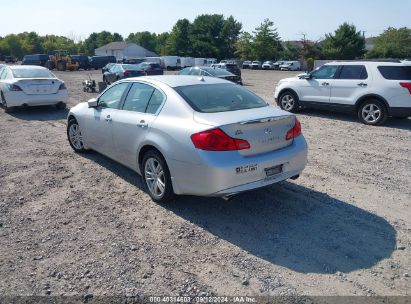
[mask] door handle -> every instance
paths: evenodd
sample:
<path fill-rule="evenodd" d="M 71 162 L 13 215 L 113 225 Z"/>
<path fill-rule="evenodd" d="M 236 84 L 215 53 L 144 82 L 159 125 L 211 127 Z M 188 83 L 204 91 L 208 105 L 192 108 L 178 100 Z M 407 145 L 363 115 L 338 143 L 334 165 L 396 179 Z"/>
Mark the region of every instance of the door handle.
<path fill-rule="evenodd" d="M 106 122 L 111 122 L 112 120 L 111 116 L 109 115 L 107 115 L 105 119 Z"/>
<path fill-rule="evenodd" d="M 327 82 L 323 82 L 322 85 L 324 86 L 328 86 L 330 84 Z"/>
<path fill-rule="evenodd" d="M 367 83 L 362 82 L 362 83 L 357 84 L 358 86 L 365 87 L 367 86 Z"/>
<path fill-rule="evenodd" d="M 148 127 L 148 123 L 147 123 L 143 120 L 141 120 L 138 124 L 137 122 L 137 126 L 142 127 L 140 128 L 144 128 Z"/>

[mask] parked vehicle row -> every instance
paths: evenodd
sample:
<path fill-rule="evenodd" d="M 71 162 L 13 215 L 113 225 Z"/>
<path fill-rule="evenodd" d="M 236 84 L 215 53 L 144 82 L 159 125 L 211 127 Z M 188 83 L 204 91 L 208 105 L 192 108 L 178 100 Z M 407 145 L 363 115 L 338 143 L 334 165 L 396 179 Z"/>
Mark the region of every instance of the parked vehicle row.
<path fill-rule="evenodd" d="M 293 71 L 297 71 L 301 70 L 301 63 L 298 61 L 266 61 L 262 63 L 259 61 L 244 61 L 242 65 L 243 70 L 244 69 L 255 69 L 272 70 Z"/>
<path fill-rule="evenodd" d="M 275 98 L 278 104 L 282 109 L 292 112 L 296 112 L 302 108 L 334 109 L 340 111 L 357 113 L 359 120 L 365 124 L 372 125 L 382 124 L 389 116 L 398 117 L 406 117 L 411 116 L 411 66 L 403 63 L 385 62 L 360 61 L 358 62 L 334 62 L 328 63 L 308 74 L 302 74 L 296 77 L 284 79 L 279 82 L 275 91 Z"/>

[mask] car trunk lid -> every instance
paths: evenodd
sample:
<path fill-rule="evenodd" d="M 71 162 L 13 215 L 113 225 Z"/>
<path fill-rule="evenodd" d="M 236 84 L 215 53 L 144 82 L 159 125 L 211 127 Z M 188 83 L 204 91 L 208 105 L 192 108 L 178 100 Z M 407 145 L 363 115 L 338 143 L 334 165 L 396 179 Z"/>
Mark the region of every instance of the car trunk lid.
<path fill-rule="evenodd" d="M 24 93 L 29 94 L 27 95 L 55 94 L 58 92 L 61 82 L 55 79 L 51 79 L 45 78 L 34 79 L 30 78 L 31 79 L 19 79 L 17 83 L 15 84 L 18 85 L 22 89 Z"/>
<path fill-rule="evenodd" d="M 194 112 L 194 119 L 196 122 L 209 125 L 213 127 L 218 127 L 231 137 L 247 140 L 250 145 L 250 149 L 241 150 L 238 152 L 245 156 L 249 156 L 274 151 L 286 147 L 292 143 L 292 140 L 286 140 L 286 133 L 294 126 L 295 120 L 295 116 L 287 112 L 269 106 L 260 108 L 251 109 L 227 112 L 211 113 L 204 113 Z"/>

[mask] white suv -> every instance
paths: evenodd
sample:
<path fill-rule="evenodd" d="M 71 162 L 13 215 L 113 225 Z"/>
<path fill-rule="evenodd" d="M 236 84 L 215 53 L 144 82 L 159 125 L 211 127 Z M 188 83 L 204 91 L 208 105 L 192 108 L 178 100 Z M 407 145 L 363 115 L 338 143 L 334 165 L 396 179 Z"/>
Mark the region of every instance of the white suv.
<path fill-rule="evenodd" d="M 333 109 L 348 112 L 356 112 L 361 122 L 371 125 L 382 124 L 388 116 L 401 117 L 411 116 L 411 66 L 398 62 L 357 61 L 355 62 L 334 62 L 328 63 L 308 74 L 301 74 L 296 77 L 284 79 L 279 82 L 275 91 L 275 98 L 278 105 L 283 109 L 291 112 L 295 112 L 304 107 L 309 108 Z"/>

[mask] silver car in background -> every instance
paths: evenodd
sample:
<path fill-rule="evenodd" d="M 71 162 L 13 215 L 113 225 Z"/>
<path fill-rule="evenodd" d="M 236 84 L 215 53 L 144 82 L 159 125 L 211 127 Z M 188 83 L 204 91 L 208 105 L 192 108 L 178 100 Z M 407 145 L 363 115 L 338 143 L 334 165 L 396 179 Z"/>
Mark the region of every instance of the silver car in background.
<path fill-rule="evenodd" d="M 67 133 L 70 145 L 77 153 L 90 149 L 97 151 L 134 170 L 142 176 L 152 199 L 157 202 L 167 202 L 177 195 L 190 195 L 228 197 L 241 192 L 262 187 L 290 178 L 297 178 L 307 163 L 307 144 L 301 132 L 300 123 L 294 115 L 269 105 L 263 100 L 249 90 L 225 80 L 210 77 L 186 76 L 151 76 L 121 80 L 105 90 L 99 97 L 77 105 L 70 110 L 68 117 Z"/>

